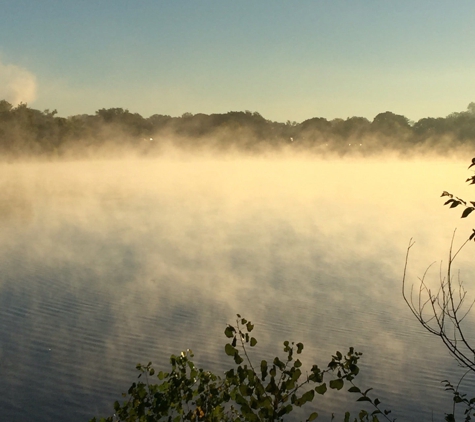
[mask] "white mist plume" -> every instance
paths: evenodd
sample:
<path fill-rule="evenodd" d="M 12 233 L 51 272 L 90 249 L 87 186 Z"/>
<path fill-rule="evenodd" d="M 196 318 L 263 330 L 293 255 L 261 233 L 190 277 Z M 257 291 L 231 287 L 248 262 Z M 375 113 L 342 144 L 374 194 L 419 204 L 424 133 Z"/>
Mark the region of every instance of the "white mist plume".
<path fill-rule="evenodd" d="M 16 105 L 22 102 L 26 103 L 34 101 L 36 98 L 37 85 L 36 76 L 26 69 L 12 64 L 4 64 L 0 61 L 0 100 L 4 99 L 14 105 Z"/>

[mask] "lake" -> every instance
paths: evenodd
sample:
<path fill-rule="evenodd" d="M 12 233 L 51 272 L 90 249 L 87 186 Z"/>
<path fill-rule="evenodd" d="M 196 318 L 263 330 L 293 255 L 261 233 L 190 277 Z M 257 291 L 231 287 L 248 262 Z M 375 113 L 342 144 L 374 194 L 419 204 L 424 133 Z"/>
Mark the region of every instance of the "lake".
<path fill-rule="evenodd" d="M 194 157 L 177 155 L 163 158 L 45 163 L 6 163 L 0 165 L 0 415 L 7 421 L 80 421 L 113 413 L 112 405 L 136 378 L 135 363 L 153 361 L 156 368 L 166 368 L 169 356 L 191 347 L 197 364 L 220 373 L 232 364 L 224 352 L 224 329 L 239 313 L 255 323 L 254 333 L 259 343 L 253 352 L 256 360 L 278 354 L 284 339 L 304 343 L 303 364 L 326 366 L 335 350 L 346 351 L 350 345 L 363 353 L 358 386 L 374 388 L 374 393 L 399 421 L 442 420 L 444 413 L 451 411 L 451 395 L 443 391 L 442 379 L 455 381 L 463 373 L 437 338 L 426 333 L 412 315 L 401 297 L 401 281 L 409 238 L 416 240 L 410 256 L 408 281 L 414 284 L 430 263 L 446 259 L 453 230 L 457 226 L 456 244 L 468 236 L 475 221 L 459 219 L 462 210 L 448 210 L 439 194 L 444 190 L 472 199 L 475 191 L 465 184 L 468 161 L 441 159 L 399 160 L 387 157 L 364 159 L 322 159 L 301 157 Z M 326 421 L 333 411 L 340 421 L 345 410 L 360 408 L 353 394 L 341 392 L 318 398 L 313 405 Z M 471 298 L 475 297 L 473 245 L 469 244 L 457 261 Z M 468 337 L 473 338 L 475 322 L 471 317 L 466 320 Z M 428 276 L 437 283 L 437 264 Z"/>

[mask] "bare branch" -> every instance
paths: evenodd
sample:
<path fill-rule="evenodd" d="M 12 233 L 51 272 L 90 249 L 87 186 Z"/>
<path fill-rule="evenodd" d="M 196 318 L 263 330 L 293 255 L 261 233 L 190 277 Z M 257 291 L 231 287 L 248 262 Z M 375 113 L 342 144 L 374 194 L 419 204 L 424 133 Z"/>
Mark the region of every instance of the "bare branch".
<path fill-rule="evenodd" d="M 402 292 L 404 300 L 413 314 L 422 326 L 429 332 L 439 337 L 450 352 L 460 364 L 470 370 L 475 372 L 475 349 L 467 339 L 462 326 L 462 322 L 470 312 L 474 304 L 475 300 L 467 307 L 464 303 L 467 293 L 460 278 L 459 271 L 455 281 L 452 270 L 454 261 L 469 240 L 466 240 L 454 253 L 455 230 L 450 245 L 447 266 L 445 272 L 441 263 L 439 270 L 439 286 L 434 293 L 427 283 L 429 271 L 434 263 L 428 266 L 422 277 L 418 277 L 419 285 L 416 294 L 412 284 L 409 297 L 406 292 L 406 282 L 409 253 L 414 243 L 411 238 L 407 249 L 402 284 Z"/>

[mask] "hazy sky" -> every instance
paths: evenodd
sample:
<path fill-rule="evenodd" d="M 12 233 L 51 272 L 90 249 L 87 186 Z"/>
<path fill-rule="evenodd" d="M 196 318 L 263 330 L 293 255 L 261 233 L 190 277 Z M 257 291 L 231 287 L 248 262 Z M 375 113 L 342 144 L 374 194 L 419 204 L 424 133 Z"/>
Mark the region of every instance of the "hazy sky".
<path fill-rule="evenodd" d="M 137 1 L 113 0 L 0 0 L 0 97 L 13 102 L 23 101 L 38 109 L 56 109 L 64 116 L 84 113 L 93 114 L 98 108 L 123 107 L 147 117 L 155 113 L 176 116 L 186 112 L 220 113 L 245 110 L 258 111 L 266 118 L 279 121 L 294 120 L 299 122 L 311 117 L 340 118 L 362 116 L 372 119 L 379 112 L 392 111 L 414 120 L 427 116 L 436 117 L 463 110 L 475 97 L 475 2 L 471 0 L 446 1 L 432 0 L 326 0 L 281 1 L 277 0 L 141 0 Z"/>

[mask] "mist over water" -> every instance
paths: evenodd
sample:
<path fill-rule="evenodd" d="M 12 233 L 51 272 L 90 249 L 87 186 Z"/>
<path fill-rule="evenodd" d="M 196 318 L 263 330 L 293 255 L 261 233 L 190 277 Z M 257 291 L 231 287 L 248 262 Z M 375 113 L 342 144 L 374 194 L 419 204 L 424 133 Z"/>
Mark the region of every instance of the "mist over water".
<path fill-rule="evenodd" d="M 424 332 L 405 305 L 401 295 L 401 281 L 406 249 L 411 237 L 417 241 L 411 252 L 408 280 L 414 283 L 432 261 L 445 260 L 454 227 L 459 227 L 456 242 L 465 239 L 473 225 L 442 206 L 441 193 L 444 189 L 470 199 L 470 190 L 462 184 L 467 176 L 465 161 L 423 160 L 400 161 L 389 158 L 323 160 L 301 156 L 264 158 L 165 155 L 160 158 L 100 161 L 0 164 L 0 263 L 0 413 L 12 421 L 82 420 L 112 413 L 112 404 L 135 379 L 135 363 L 153 361 L 157 368 L 166 365 L 170 354 L 191 348 L 201 366 L 219 372 L 231 365 L 224 353 L 224 327 L 238 312 L 255 323 L 258 342 L 255 360 L 276 355 L 285 339 L 305 343 L 303 362 L 325 366 L 335 350 L 346 351 L 350 345 L 363 353 L 360 386 L 374 387 L 375 393 L 399 420 L 438 420 L 450 410 L 451 396 L 443 391 L 440 381 L 447 378 L 457 382 L 460 371 L 439 341 Z M 335 413 L 341 417 L 345 409 L 356 409 L 355 397 L 341 393 L 320 398 L 316 403 L 320 415 Z M 474 294 L 471 244 L 457 262 L 472 298 Z M 437 282 L 438 266 L 430 276 Z"/>

